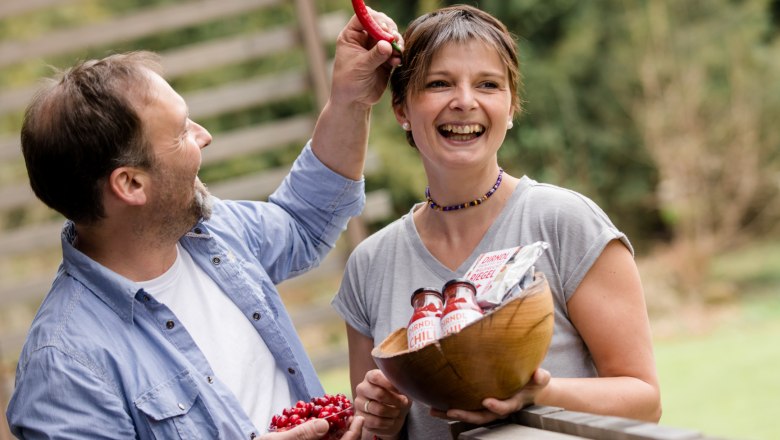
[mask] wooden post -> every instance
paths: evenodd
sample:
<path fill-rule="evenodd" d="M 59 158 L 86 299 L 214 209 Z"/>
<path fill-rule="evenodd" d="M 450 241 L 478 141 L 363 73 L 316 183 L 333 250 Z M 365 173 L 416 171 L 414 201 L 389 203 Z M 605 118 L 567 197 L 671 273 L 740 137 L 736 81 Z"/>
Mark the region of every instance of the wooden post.
<path fill-rule="evenodd" d="M 310 77 L 314 87 L 316 100 L 318 108 L 318 112 L 321 111 L 328 99 L 330 91 L 330 84 L 325 51 L 323 41 L 320 34 L 319 24 L 315 8 L 311 0 L 295 0 L 296 7 L 298 18 L 298 25 L 307 57 L 307 61 L 309 68 Z"/>
<path fill-rule="evenodd" d="M 315 8 L 312 0 L 295 0 L 299 27 L 307 57 L 310 75 L 315 91 L 318 112 L 322 110 L 328 99 L 330 91 L 330 76 L 328 71 L 325 51 Z M 360 217 L 353 217 L 349 222 L 346 233 L 347 246 L 350 251 L 368 235 L 364 219 Z"/>

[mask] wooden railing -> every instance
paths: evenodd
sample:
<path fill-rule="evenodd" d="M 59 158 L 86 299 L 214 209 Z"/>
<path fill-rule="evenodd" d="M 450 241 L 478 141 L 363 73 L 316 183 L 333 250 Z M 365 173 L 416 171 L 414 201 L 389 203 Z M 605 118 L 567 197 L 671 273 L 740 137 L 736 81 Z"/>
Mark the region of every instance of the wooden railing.
<path fill-rule="evenodd" d="M 507 419 L 487 426 L 478 427 L 458 422 L 450 423 L 452 439 L 467 440 L 567 440 L 583 439 L 604 440 L 716 440 L 695 430 L 674 428 L 653 423 L 613 416 L 603 416 L 566 410 L 557 407 L 539 406 L 530 406 L 516 413 Z"/>

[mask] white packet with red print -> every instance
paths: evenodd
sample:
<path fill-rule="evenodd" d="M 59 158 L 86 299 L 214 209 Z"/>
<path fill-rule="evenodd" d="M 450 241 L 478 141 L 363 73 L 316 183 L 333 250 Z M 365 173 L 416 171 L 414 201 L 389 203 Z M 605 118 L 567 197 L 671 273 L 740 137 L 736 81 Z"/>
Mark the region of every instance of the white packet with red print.
<path fill-rule="evenodd" d="M 476 295 L 477 303 L 485 310 L 491 309 L 512 298 L 519 296 L 522 292 L 534 279 L 534 266 L 537 260 L 549 246 L 546 242 L 540 241 L 520 247 L 497 271 L 488 286 Z"/>

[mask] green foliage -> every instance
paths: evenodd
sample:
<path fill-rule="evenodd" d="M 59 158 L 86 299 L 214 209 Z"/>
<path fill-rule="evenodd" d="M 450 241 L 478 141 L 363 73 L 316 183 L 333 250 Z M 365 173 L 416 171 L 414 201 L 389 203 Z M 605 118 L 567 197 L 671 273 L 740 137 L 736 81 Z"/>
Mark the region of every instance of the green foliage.
<path fill-rule="evenodd" d="M 651 19 L 648 2 L 616 0 L 581 2 L 574 0 L 486 0 L 467 1 L 499 17 L 517 37 L 521 55 L 523 113 L 509 133 L 500 153 L 500 161 L 509 172 L 577 190 L 594 199 L 630 237 L 640 252 L 650 249 L 654 240 L 669 238 L 672 227 L 680 220 L 679 213 L 661 204 L 658 198 L 660 176 L 657 162 L 647 149 L 637 114 L 643 92 L 640 82 L 642 56 L 653 42 L 645 32 Z M 739 2 L 723 1 L 661 2 L 672 10 L 674 36 L 684 48 L 680 69 L 701 66 L 708 75 L 704 78 L 707 95 L 703 112 L 710 115 L 707 128 L 712 130 L 713 154 L 718 155 L 717 140 L 734 134 L 727 131 L 728 112 L 736 93 L 748 92 L 756 105 L 767 110 L 759 111 L 762 145 L 775 145 L 773 152 L 761 153 L 777 165 L 779 134 L 775 124 L 768 122 L 780 113 L 777 77 L 777 56 L 778 3 L 761 0 Z M 434 2 L 397 2 L 376 0 L 370 5 L 387 13 L 398 21 L 401 28 L 424 6 L 465 3 L 457 0 Z M 381 105 L 375 113 L 374 131 L 382 130 L 376 120 L 393 118 Z M 375 146 L 394 148 L 399 141 L 397 135 L 392 142 L 375 142 Z M 409 190 L 406 175 L 395 192 Z M 744 145 L 745 153 L 762 147 L 756 145 Z M 777 199 L 769 187 L 763 196 Z M 407 173 L 394 166 L 389 174 Z M 768 87 L 765 93 L 749 91 Z M 414 199 L 407 194 L 395 200 Z M 421 184 L 417 183 L 416 194 L 420 193 Z M 767 214 L 759 204 L 755 209 Z M 736 70 L 740 83 L 734 83 Z M 728 53 L 742 55 L 729 58 Z"/>

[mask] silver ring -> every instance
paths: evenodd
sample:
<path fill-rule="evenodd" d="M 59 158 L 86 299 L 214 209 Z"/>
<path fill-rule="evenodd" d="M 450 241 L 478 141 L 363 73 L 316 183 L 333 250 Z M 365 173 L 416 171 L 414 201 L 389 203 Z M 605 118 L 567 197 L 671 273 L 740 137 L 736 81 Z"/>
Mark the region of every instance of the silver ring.
<path fill-rule="evenodd" d="M 369 413 L 368 409 L 370 404 L 372 401 L 373 400 L 369 399 L 364 403 L 364 413 Z"/>

